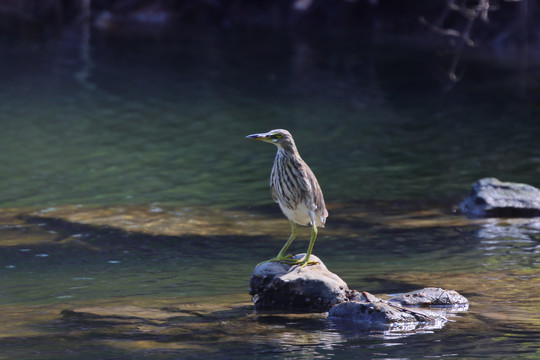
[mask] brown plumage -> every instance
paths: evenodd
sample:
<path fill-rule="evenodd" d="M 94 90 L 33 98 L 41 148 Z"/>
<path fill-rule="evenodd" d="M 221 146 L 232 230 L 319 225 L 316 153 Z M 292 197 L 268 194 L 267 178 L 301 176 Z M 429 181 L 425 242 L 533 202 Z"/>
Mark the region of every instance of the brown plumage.
<path fill-rule="evenodd" d="M 270 185 L 273 199 L 278 203 L 282 211 L 291 223 L 292 233 L 289 239 L 277 256 L 269 261 L 277 261 L 304 266 L 308 263 L 317 234 L 317 227 L 324 227 L 328 214 L 321 189 L 315 176 L 309 167 L 303 160 L 297 150 L 293 137 L 286 129 L 276 129 L 266 133 L 249 135 L 247 138 L 273 143 L 278 148 L 271 174 Z M 310 243 L 305 257 L 301 260 L 293 260 L 290 255 L 284 254 L 296 236 L 296 224 L 305 226 L 312 225 L 312 231 Z"/>

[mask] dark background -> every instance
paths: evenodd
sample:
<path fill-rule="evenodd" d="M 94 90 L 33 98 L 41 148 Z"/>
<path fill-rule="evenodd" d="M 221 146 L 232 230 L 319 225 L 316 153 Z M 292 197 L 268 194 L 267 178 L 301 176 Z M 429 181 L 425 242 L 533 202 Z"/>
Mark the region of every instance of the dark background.
<path fill-rule="evenodd" d="M 472 30 L 476 39 L 487 39 L 497 42 L 509 40 L 519 42 L 537 40 L 540 30 L 538 1 L 533 0 L 511 1 L 447 1 L 441 0 L 431 1 L 413 0 L 409 1 L 393 0 L 264 0 L 257 1 L 241 0 L 4 0 L 0 6 L 0 31 L 11 36 L 46 37 L 53 36 L 66 27 L 82 21 L 89 21 L 97 27 L 111 31 L 144 31 L 142 27 L 170 27 L 192 25 L 224 29 L 233 28 L 268 28 L 299 32 L 323 31 L 338 34 L 359 34 L 367 32 L 377 33 L 426 34 L 427 27 L 419 20 L 421 16 L 431 24 L 463 31 L 468 21 L 464 11 L 449 10 L 449 5 L 453 4 L 469 12 L 481 5 L 489 6 L 488 16 L 489 22 L 480 19 L 480 14 L 474 22 Z"/>

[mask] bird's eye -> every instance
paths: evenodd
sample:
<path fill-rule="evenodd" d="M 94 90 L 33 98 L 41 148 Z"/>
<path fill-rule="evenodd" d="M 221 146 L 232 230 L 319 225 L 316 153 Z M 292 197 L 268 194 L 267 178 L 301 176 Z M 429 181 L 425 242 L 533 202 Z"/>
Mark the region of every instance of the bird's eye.
<path fill-rule="evenodd" d="M 281 139 L 283 136 L 283 134 L 279 133 L 274 133 L 276 134 L 272 134 L 271 137 L 273 139 Z"/>

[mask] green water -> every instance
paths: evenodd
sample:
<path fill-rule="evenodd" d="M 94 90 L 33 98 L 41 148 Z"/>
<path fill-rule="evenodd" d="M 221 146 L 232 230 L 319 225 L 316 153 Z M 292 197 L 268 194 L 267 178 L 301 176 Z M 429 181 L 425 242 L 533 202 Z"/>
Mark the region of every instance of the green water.
<path fill-rule="evenodd" d="M 453 211 L 475 180 L 487 176 L 539 185 L 538 139 L 540 134 L 537 68 L 518 69 L 499 63 L 464 57 L 464 78 L 450 91 L 443 91 L 446 62 L 430 49 L 402 41 L 306 37 L 230 30 L 129 37 L 93 33 L 88 45 L 73 31 L 46 42 L 18 41 L 0 42 L 0 165 L 0 252 L 1 358 L 34 359 L 303 358 L 337 359 L 446 357 L 459 358 L 536 358 L 540 356 L 539 227 L 534 220 L 519 222 L 471 222 Z M 271 201 L 268 180 L 275 149 L 269 145 L 246 140 L 244 135 L 285 127 L 292 132 L 301 153 L 318 177 L 331 213 L 326 228 L 321 230 L 314 252 L 352 288 L 385 295 L 434 285 L 457 290 L 471 300 L 470 310 L 456 315 L 441 329 L 413 332 L 370 332 L 353 324 L 345 325 L 312 315 L 261 314 L 254 312 L 248 292 L 253 265 L 276 254 L 288 235 L 289 225 Z M 86 307 L 113 308 L 119 306 L 135 306 L 147 309 L 173 309 L 183 316 L 166 321 L 77 319 L 61 311 Z M 307 232 L 301 231 L 293 246 L 300 253 L 307 245 Z"/>

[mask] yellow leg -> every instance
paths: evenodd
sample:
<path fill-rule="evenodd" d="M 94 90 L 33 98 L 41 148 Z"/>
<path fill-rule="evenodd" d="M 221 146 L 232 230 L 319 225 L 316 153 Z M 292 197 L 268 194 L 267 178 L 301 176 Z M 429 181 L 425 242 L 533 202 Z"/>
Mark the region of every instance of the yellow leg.
<path fill-rule="evenodd" d="M 299 265 L 303 268 L 307 265 L 312 265 L 318 263 L 314 261 L 310 262 L 309 259 L 313 249 L 314 245 L 318 232 L 317 228 L 315 224 L 313 224 L 312 229 L 310 241 L 305 257 L 302 259 L 297 259 L 299 260 L 293 259 L 285 258 L 280 261 L 282 262 L 289 265 Z"/>
<path fill-rule="evenodd" d="M 287 250 L 290 246 L 293 241 L 296 237 L 297 236 L 296 229 L 296 224 L 292 221 L 290 221 L 291 227 L 291 234 L 285 245 L 283 247 L 278 254 L 276 258 L 277 259 L 279 259 L 275 261 L 279 261 L 283 259 L 288 257 L 292 257 L 292 255 L 286 256 L 284 255 Z"/>
<path fill-rule="evenodd" d="M 285 255 L 285 254 L 287 250 L 290 246 L 297 235 L 296 230 L 296 224 L 292 221 L 290 221 L 291 227 L 291 234 L 289 238 L 286 243 L 280 251 L 276 257 L 260 263 L 258 265 L 268 262 L 279 262 L 285 260 L 286 260 L 292 257 L 292 255 Z"/>
<path fill-rule="evenodd" d="M 301 262 L 299 266 L 304 267 L 308 264 L 313 264 L 317 262 L 309 262 L 309 259 L 313 249 L 314 245 L 318 232 L 317 228 L 315 224 L 312 224 L 312 229 L 310 241 L 307 252 L 303 260 Z"/>

